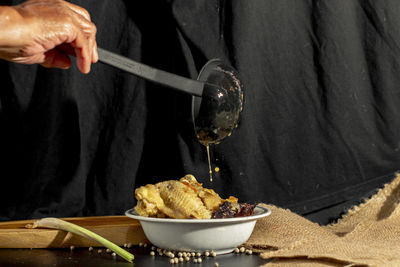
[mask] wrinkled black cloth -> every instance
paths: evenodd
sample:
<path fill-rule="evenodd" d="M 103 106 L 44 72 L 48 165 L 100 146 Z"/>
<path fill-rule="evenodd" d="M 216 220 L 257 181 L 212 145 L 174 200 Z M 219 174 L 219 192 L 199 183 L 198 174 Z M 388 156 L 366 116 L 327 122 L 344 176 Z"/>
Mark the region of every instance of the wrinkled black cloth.
<path fill-rule="evenodd" d="M 281 0 L 230 1 L 226 0 L 166 1 L 79 0 L 73 2 L 86 8 L 97 26 L 99 46 L 155 67 L 195 79 L 200 69 L 209 59 L 219 58 L 237 68 L 244 86 L 245 104 L 239 127 L 228 139 L 211 148 L 212 166 L 220 169 L 214 176 L 214 183 L 209 182 L 206 150 L 195 140 L 191 116 L 191 96 L 143 80 L 100 63 L 94 65 L 90 74 L 84 76 L 74 67 L 66 71 L 1 62 L 0 117 L 0 215 L 2 220 L 54 216 L 76 216 L 120 214 L 134 205 L 134 187 L 167 179 L 177 179 L 190 172 L 207 187 L 211 187 L 225 197 L 234 195 L 244 202 L 265 202 L 288 208 L 323 224 L 339 213 L 344 204 L 354 203 L 393 178 L 392 174 L 400 165 L 400 1 L 366 1 L 344 0 L 329 1 Z M 0 1 L 4 4 L 15 4 L 22 1 Z"/>

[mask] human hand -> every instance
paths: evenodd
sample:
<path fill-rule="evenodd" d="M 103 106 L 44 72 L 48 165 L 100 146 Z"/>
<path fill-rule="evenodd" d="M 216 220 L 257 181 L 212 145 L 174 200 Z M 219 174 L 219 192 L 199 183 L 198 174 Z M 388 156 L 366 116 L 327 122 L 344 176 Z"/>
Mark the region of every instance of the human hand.
<path fill-rule="evenodd" d="M 71 65 L 70 55 L 76 56 L 76 60 L 77 66 L 82 73 L 87 73 L 90 71 L 91 63 L 95 63 L 98 59 L 96 38 L 96 27 L 91 21 L 89 13 L 81 7 L 62 0 L 29 0 L 19 5 L 0 7 L 0 58 L 17 63 L 30 64 L 38 63 L 45 67 L 54 68 L 69 68 Z"/>

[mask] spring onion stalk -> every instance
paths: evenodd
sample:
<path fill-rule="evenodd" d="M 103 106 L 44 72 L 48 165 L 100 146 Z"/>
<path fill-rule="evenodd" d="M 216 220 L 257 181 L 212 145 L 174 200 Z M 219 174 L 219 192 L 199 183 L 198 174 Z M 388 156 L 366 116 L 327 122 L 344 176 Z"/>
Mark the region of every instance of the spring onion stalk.
<path fill-rule="evenodd" d="M 48 228 L 66 231 L 96 241 L 113 251 L 120 256 L 129 262 L 133 263 L 134 255 L 123 249 L 117 245 L 111 242 L 97 234 L 84 228 L 72 223 L 67 222 L 63 220 L 55 218 L 44 218 L 39 220 L 38 220 L 31 224 L 26 225 L 26 228 Z"/>

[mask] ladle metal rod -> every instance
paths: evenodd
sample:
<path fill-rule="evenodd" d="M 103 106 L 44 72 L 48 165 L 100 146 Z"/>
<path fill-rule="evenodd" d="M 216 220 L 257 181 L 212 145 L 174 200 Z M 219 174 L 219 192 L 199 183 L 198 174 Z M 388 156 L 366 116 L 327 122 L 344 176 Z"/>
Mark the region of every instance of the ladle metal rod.
<path fill-rule="evenodd" d="M 153 82 L 193 95 L 201 97 L 205 83 L 197 80 L 194 80 L 164 71 L 146 65 L 132 60 L 128 58 L 119 55 L 108 51 L 101 48 L 98 48 L 99 61 L 112 66 L 128 72 L 135 75 Z"/>

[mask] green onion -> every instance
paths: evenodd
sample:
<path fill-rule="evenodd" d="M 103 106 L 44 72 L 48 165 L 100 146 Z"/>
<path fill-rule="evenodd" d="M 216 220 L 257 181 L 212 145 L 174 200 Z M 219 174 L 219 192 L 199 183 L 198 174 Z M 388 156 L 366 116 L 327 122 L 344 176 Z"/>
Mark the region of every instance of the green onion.
<path fill-rule="evenodd" d="M 31 224 L 26 225 L 26 228 L 35 228 L 39 227 L 44 228 L 49 228 L 61 230 L 70 232 L 98 242 L 104 246 L 108 248 L 129 262 L 132 262 L 134 258 L 134 255 L 123 249 L 117 245 L 111 242 L 97 234 L 84 228 L 57 218 L 45 218 L 38 220 Z"/>

